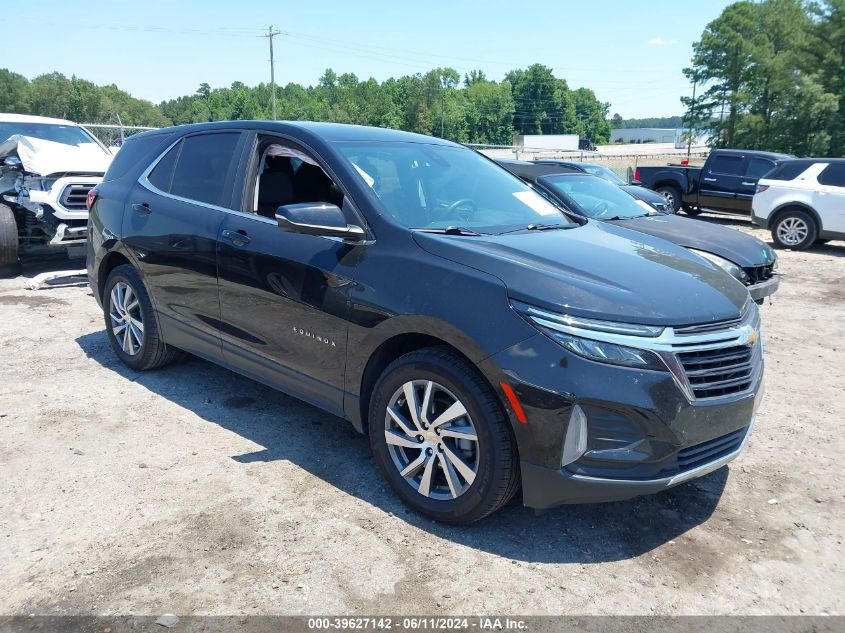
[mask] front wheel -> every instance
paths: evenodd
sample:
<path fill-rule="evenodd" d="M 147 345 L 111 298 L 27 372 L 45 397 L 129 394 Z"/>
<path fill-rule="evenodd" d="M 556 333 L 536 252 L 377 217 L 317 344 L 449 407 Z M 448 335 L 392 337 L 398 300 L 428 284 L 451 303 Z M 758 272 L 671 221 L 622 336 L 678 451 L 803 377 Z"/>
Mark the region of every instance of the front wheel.
<path fill-rule="evenodd" d="M 676 213 L 679 209 L 681 205 L 681 192 L 677 187 L 670 185 L 666 185 L 656 188 L 655 192 L 663 196 L 669 206 Z"/>
<path fill-rule="evenodd" d="M 18 273 L 19 269 L 18 248 L 18 229 L 16 219 L 11 208 L 4 204 L 0 204 L 0 276 L 12 276 Z"/>
<path fill-rule="evenodd" d="M 770 230 L 776 247 L 795 250 L 804 250 L 813 244 L 817 238 L 818 230 L 814 219 L 808 212 L 798 209 L 792 209 L 780 214 Z"/>
<path fill-rule="evenodd" d="M 164 343 L 160 336 L 153 308 L 147 291 L 139 274 L 131 265 L 126 264 L 114 268 L 107 278 L 102 301 L 107 335 L 112 348 L 124 364 L 135 370 L 146 370 L 166 365 L 174 359 L 178 352 Z"/>
<path fill-rule="evenodd" d="M 467 524 L 478 520 L 497 510 L 513 497 L 518 487 L 519 478 L 517 453 L 507 419 L 493 392 L 474 367 L 448 349 L 437 347 L 412 352 L 401 357 L 388 366 L 377 382 L 371 401 L 368 421 L 370 441 L 375 460 L 382 474 L 403 502 L 419 512 L 440 521 L 458 524 Z"/>

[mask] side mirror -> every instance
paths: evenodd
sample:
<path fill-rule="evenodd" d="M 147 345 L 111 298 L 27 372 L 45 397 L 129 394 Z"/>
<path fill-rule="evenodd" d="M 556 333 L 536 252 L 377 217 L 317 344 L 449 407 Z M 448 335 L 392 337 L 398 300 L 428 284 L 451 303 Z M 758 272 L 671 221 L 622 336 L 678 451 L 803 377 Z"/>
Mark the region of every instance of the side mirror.
<path fill-rule="evenodd" d="M 359 226 L 347 224 L 346 219 L 341 209 L 335 205 L 324 203 L 301 203 L 279 206 L 275 216 L 280 230 L 286 232 L 338 237 L 354 241 L 362 241 L 365 237 L 365 231 Z"/>
<path fill-rule="evenodd" d="M 20 158 L 16 156 L 8 156 L 2 161 L 7 167 L 14 168 L 21 166 L 22 162 Z"/>

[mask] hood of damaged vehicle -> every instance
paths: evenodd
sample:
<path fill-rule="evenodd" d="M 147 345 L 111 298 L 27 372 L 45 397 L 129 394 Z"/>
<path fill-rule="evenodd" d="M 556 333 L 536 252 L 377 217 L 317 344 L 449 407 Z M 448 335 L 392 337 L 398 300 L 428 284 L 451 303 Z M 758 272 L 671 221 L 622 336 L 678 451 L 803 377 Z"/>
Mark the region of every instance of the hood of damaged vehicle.
<path fill-rule="evenodd" d="M 9 156 L 16 156 L 21 160 L 23 171 L 44 176 L 53 174 L 70 172 L 78 174 L 103 175 L 113 159 L 113 155 L 94 142 L 77 145 L 70 145 L 22 135 L 13 135 L 0 144 L 0 161 Z"/>

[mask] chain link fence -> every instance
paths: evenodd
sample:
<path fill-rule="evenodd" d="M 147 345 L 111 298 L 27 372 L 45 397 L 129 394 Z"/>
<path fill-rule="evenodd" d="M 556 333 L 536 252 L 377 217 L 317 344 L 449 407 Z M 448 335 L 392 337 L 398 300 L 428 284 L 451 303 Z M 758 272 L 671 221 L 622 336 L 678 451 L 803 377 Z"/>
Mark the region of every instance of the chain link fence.
<path fill-rule="evenodd" d="M 515 159 L 526 160 L 553 159 L 593 163 L 607 167 L 626 181 L 630 181 L 638 166 L 659 166 L 669 164 L 678 164 L 686 160 L 690 166 L 702 166 L 710 152 L 707 148 L 695 147 L 688 155 L 687 150 L 664 150 L 660 148 L 637 147 L 637 150 L 623 153 L 596 151 L 558 151 L 542 149 L 535 150 L 513 146 L 499 145 L 469 145 L 492 159 Z"/>
<path fill-rule="evenodd" d="M 117 148 L 121 146 L 124 140 L 129 137 L 140 132 L 159 128 L 136 126 L 126 126 L 118 124 L 83 123 L 82 126 L 84 127 L 107 147 Z"/>

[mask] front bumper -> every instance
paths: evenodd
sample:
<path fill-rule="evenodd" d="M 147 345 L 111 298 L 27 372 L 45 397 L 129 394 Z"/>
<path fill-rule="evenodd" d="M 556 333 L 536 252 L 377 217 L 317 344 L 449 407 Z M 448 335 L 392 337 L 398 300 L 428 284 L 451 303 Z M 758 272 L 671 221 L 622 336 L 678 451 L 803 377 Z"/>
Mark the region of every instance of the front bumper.
<path fill-rule="evenodd" d="M 751 217 L 752 223 L 758 226 L 763 229 L 768 229 L 768 218 L 756 215 L 752 209 Z"/>
<path fill-rule="evenodd" d="M 568 503 L 600 502 L 624 499 L 667 489 L 721 467 L 742 452 L 763 393 L 762 365 L 747 390 L 726 396 L 689 399 L 668 372 L 635 369 L 596 362 L 572 354 L 543 334 L 539 334 L 482 362 L 481 368 L 494 385 L 504 381 L 512 387 L 527 417 L 527 424 L 521 424 L 512 416 L 514 433 L 520 454 L 524 505 L 538 509 Z M 574 405 L 579 405 L 587 419 L 586 451 L 570 465 L 560 466 Z"/>
<path fill-rule="evenodd" d="M 775 293 L 779 287 L 780 277 L 776 274 L 768 280 L 747 287 L 750 295 L 753 300 L 759 303 L 766 297 Z"/>
<path fill-rule="evenodd" d="M 737 457 L 745 447 L 755 420 L 753 419 L 747 428 L 741 429 L 740 440 L 711 460 L 706 461 L 695 467 L 667 476 L 641 480 L 633 479 L 614 479 L 573 474 L 565 469 L 556 470 L 522 462 L 521 467 L 524 496 L 524 504 L 529 507 L 544 509 L 563 504 L 604 502 L 625 500 L 638 496 L 657 493 L 710 473 L 722 467 Z"/>

